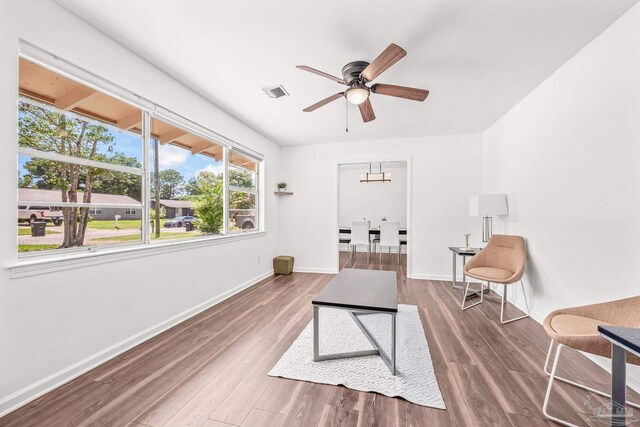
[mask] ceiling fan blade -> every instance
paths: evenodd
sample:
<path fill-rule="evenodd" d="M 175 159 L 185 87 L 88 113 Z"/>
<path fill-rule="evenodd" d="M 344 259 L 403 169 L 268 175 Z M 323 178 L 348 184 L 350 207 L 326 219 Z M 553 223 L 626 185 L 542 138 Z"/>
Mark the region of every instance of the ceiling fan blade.
<path fill-rule="evenodd" d="M 369 97 L 365 102 L 364 102 L 358 105 L 362 118 L 365 123 L 376 119 Z"/>
<path fill-rule="evenodd" d="M 339 98 L 344 96 L 344 92 L 340 92 L 324 99 L 308 107 L 303 110 L 305 112 L 311 112 L 322 106 L 323 106 Z"/>
<path fill-rule="evenodd" d="M 346 84 L 346 82 L 342 79 L 315 69 L 307 66 L 301 65 L 299 65 L 295 67 L 312 73 L 329 79 L 341 84 Z"/>
<path fill-rule="evenodd" d="M 370 82 L 377 77 L 387 69 L 393 65 L 407 54 L 405 50 L 393 43 L 392 43 L 372 62 L 361 72 L 361 77 Z"/>
<path fill-rule="evenodd" d="M 425 100 L 429 94 L 428 90 L 392 85 L 384 84 L 374 84 L 371 88 L 371 92 L 378 94 L 390 96 L 398 97 L 421 102 Z"/>

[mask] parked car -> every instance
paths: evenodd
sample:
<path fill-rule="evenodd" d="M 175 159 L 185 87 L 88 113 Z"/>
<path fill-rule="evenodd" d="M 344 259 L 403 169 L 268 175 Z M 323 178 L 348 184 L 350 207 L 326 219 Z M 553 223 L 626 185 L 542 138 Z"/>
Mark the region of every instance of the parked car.
<path fill-rule="evenodd" d="M 38 221 L 52 222 L 55 226 L 61 225 L 63 221 L 63 215 L 61 210 L 51 210 L 51 208 L 47 206 L 34 206 L 22 205 L 18 207 L 18 222 L 27 222 L 31 223 Z"/>
<path fill-rule="evenodd" d="M 191 223 L 195 225 L 200 221 L 198 217 L 192 216 L 180 216 L 174 218 L 170 220 L 165 221 L 164 226 L 166 228 L 179 227 L 183 227 L 187 223 Z"/>

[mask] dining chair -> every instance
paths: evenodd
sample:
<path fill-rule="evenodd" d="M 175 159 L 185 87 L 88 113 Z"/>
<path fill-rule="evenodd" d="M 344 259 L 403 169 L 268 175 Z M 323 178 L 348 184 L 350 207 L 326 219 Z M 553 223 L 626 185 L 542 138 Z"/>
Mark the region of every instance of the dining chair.
<path fill-rule="evenodd" d="M 397 254 L 398 262 L 400 259 L 400 249 L 401 247 L 399 233 L 399 222 L 395 221 L 382 221 L 380 225 L 380 234 L 379 245 L 381 249 L 380 254 L 380 258 L 382 258 L 382 247 L 389 247 L 389 259 L 391 256 L 391 248 L 397 248 Z"/>
<path fill-rule="evenodd" d="M 350 244 L 352 249 L 352 254 L 357 255 L 357 246 L 367 246 L 367 255 L 369 259 L 371 251 L 371 243 L 369 234 L 370 226 L 369 221 L 363 220 L 356 221 L 352 221 L 351 232 L 351 240 Z"/>

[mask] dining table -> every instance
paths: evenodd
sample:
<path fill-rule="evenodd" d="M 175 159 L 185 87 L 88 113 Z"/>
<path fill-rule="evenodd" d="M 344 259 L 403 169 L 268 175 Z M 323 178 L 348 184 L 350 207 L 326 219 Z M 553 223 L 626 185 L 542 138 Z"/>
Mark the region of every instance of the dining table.
<path fill-rule="evenodd" d="M 340 226 L 339 229 L 339 234 L 351 234 L 351 227 L 345 226 Z M 380 234 L 380 228 L 376 227 L 373 227 L 369 229 L 369 235 L 372 236 L 379 236 Z M 407 234 L 407 229 L 405 228 L 401 228 L 399 229 L 399 233 L 402 237 L 402 235 L 406 236 Z"/>

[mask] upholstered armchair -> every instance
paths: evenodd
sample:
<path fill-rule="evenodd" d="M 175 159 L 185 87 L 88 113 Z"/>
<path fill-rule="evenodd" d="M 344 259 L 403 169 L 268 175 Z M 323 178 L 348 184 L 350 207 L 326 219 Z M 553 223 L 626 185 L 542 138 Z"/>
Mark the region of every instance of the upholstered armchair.
<path fill-rule="evenodd" d="M 551 340 L 544 368 L 545 373 L 550 376 L 542 411 L 550 419 L 558 423 L 569 426 L 573 424 L 548 414 L 548 405 L 552 390 L 554 380 L 558 380 L 610 399 L 610 394 L 584 385 L 557 375 L 556 370 L 559 362 L 562 349 L 566 346 L 577 350 L 604 357 L 611 358 L 611 343 L 599 335 L 598 325 L 611 325 L 634 328 L 640 328 L 640 296 L 618 300 L 596 304 L 556 310 L 549 314 L 544 321 L 544 327 Z M 627 356 L 627 363 L 640 365 L 640 358 L 630 353 Z M 549 364 L 553 350 L 554 344 L 558 344 L 552 370 L 549 372 Z M 626 403 L 640 410 L 640 405 L 630 402 Z"/>
<path fill-rule="evenodd" d="M 483 302 L 484 298 L 484 282 L 489 288 L 491 283 L 502 284 L 503 288 L 501 299 L 501 315 L 500 319 L 503 324 L 528 317 L 529 310 L 522 279 L 526 265 L 526 255 L 524 238 L 520 236 L 504 235 L 493 235 L 490 239 L 485 248 L 469 260 L 463 269 L 467 279 L 461 309 L 465 310 Z M 504 310 L 507 299 L 507 286 L 518 282 L 520 283 L 527 311 L 526 315 L 507 320 L 504 319 Z M 471 278 L 481 280 L 480 301 L 465 307 Z"/>

